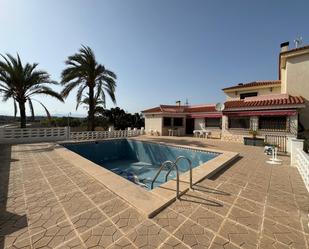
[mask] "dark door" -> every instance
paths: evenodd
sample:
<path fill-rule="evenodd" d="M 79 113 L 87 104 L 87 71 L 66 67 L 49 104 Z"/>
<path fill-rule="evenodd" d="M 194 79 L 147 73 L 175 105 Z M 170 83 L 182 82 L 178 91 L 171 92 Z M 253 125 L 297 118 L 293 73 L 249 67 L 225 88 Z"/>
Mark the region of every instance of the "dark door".
<path fill-rule="evenodd" d="M 186 134 L 193 134 L 194 126 L 194 119 L 192 118 L 187 118 L 186 121 Z"/>

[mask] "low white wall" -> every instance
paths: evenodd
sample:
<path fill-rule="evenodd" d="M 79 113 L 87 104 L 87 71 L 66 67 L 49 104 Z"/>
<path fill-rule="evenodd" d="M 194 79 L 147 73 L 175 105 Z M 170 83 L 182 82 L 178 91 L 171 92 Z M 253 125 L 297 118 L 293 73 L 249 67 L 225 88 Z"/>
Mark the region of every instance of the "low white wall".
<path fill-rule="evenodd" d="M 290 149 L 291 153 L 290 162 L 291 166 L 295 166 L 296 168 L 297 164 L 298 151 L 299 149 L 303 150 L 304 142 L 304 140 L 302 139 L 291 139 L 290 145 Z"/>
<path fill-rule="evenodd" d="M 303 151 L 303 146 L 304 140 L 298 139 L 293 139 L 291 142 L 291 166 L 297 167 L 298 170 L 301 176 L 308 191 L 309 193 L 309 155 Z"/>
<path fill-rule="evenodd" d="M 163 124 L 162 123 L 163 121 L 161 116 L 155 115 L 156 116 L 149 115 L 145 115 L 145 130 L 146 134 L 149 134 L 151 130 L 159 132 L 159 135 L 162 135 L 162 128 Z"/>
<path fill-rule="evenodd" d="M 101 131 L 91 131 L 75 132 L 71 132 L 70 135 L 70 140 L 92 140 L 97 139 L 114 138 L 131 137 L 135 136 L 144 135 L 144 128 L 140 128 L 142 129 L 135 129 L 131 130 L 131 129 L 125 130 L 121 130 Z"/>
<path fill-rule="evenodd" d="M 0 129 L 0 144 L 6 144 L 27 143 L 41 142 L 58 141 L 65 140 L 69 138 L 69 128 L 67 127 L 57 127 L 55 128 L 36 128 L 14 129 L 5 129 L 7 128 Z"/>

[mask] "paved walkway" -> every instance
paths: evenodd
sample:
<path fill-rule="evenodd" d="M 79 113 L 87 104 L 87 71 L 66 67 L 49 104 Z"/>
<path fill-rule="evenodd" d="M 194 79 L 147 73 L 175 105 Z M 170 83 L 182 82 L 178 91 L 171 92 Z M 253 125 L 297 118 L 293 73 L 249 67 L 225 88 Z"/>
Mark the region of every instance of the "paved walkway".
<path fill-rule="evenodd" d="M 0 146 L 0 248 L 173 248 L 258 248 L 262 249 L 275 248 L 308 248 L 309 236 L 308 222 L 309 196 L 296 169 L 288 166 L 289 157 L 284 157 L 284 166 L 272 166 L 265 164 L 267 158 L 259 148 L 218 141 L 189 138 L 158 138 L 148 138 L 148 139 L 196 146 L 200 146 L 240 152 L 242 157 L 225 171 L 198 184 L 193 191 L 186 193 L 181 200 L 175 202 L 152 219 L 146 219 L 134 208 L 89 176 L 58 155 L 54 145 L 46 144 L 7 146 Z"/>

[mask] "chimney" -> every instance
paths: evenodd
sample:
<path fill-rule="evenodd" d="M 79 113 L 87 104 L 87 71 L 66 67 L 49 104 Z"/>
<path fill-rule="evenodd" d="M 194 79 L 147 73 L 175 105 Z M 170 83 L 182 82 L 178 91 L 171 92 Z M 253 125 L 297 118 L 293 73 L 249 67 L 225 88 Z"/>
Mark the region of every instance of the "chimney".
<path fill-rule="evenodd" d="M 279 52 L 285 52 L 289 50 L 289 42 L 283 42 L 285 43 L 281 43 L 280 48 L 281 46 L 281 51 Z"/>
<path fill-rule="evenodd" d="M 180 107 L 181 105 L 181 101 L 179 99 L 177 102 L 176 100 L 176 104 Z"/>

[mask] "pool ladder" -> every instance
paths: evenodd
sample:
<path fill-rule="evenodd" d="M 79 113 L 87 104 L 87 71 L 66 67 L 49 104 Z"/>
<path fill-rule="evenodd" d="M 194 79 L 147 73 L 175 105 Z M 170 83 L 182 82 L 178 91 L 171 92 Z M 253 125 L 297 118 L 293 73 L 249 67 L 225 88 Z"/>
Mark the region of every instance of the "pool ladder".
<path fill-rule="evenodd" d="M 179 172 L 178 165 L 179 161 L 184 160 L 185 160 L 188 162 L 190 173 L 190 189 L 193 189 L 192 180 L 192 164 L 191 160 L 183 156 L 178 156 L 174 162 L 169 160 L 166 161 L 162 163 L 159 169 L 156 174 L 151 183 L 151 189 L 153 189 L 154 182 L 155 182 L 160 173 L 164 168 L 166 165 L 170 164 L 171 166 L 167 173 L 165 177 L 165 183 L 167 180 L 169 175 L 174 168 L 175 168 L 176 172 L 176 197 L 178 200 L 180 196 L 179 193 Z"/>

